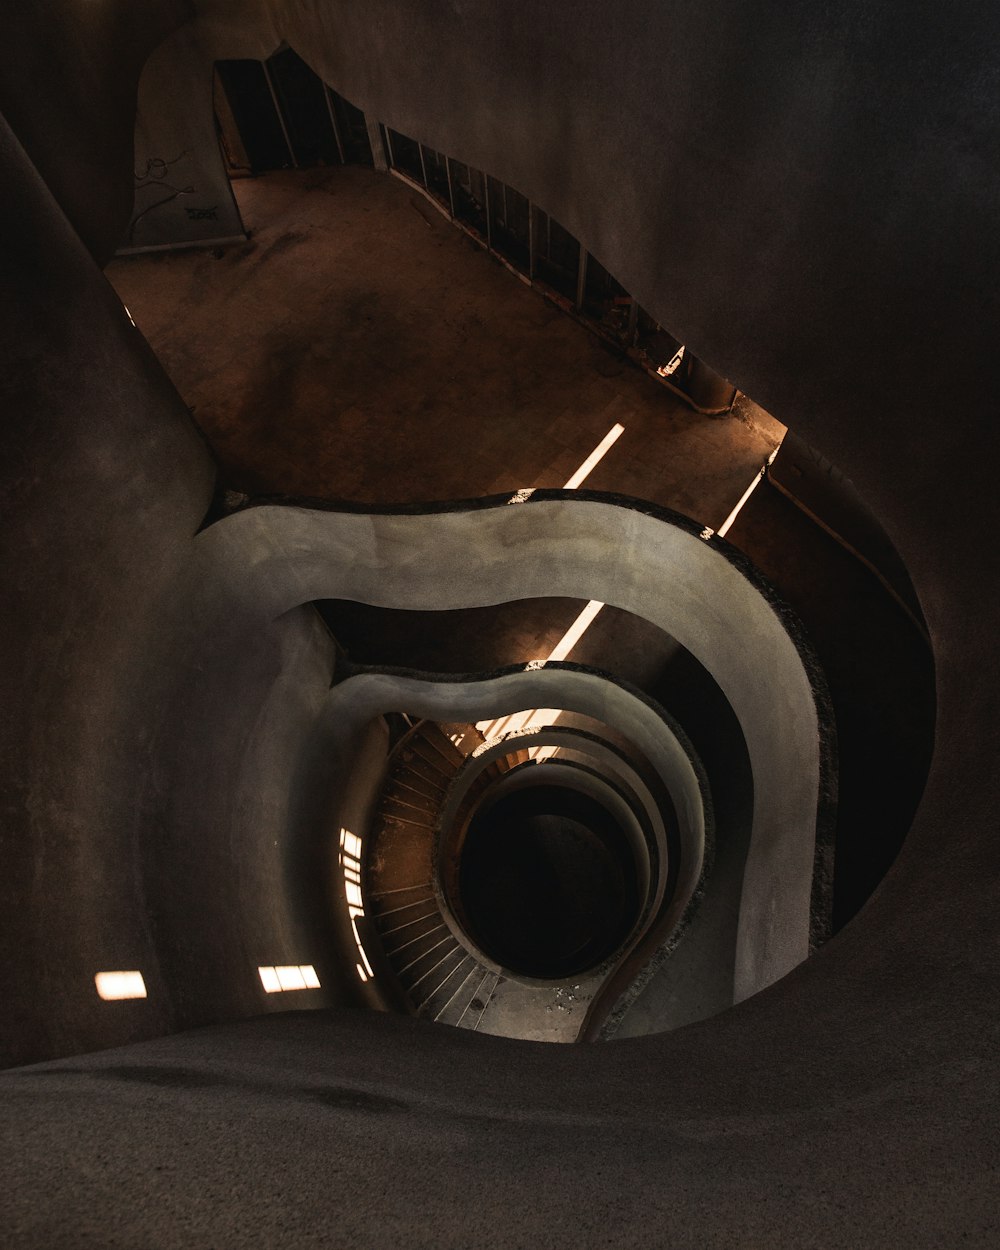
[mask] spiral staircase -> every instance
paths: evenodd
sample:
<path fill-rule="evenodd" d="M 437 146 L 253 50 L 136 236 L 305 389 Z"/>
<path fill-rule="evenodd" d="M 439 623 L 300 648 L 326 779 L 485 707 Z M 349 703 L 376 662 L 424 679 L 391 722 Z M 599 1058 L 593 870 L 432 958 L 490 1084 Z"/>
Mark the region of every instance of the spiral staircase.
<path fill-rule="evenodd" d="M 604 986 L 654 922 L 669 897 L 666 887 L 668 861 L 663 815 L 623 748 L 577 727 L 531 726 L 488 740 L 476 725 L 441 723 L 422 718 L 412 725 L 391 751 L 359 873 L 372 965 L 397 987 L 406 1010 L 437 1023 L 541 1040 L 576 1041 Z M 561 974 L 515 971 L 479 946 L 474 908 L 461 884 L 468 836 L 480 813 L 505 795 L 524 806 L 536 794 L 552 795 L 552 783 L 598 811 L 616 810 L 615 830 L 631 824 L 634 847 L 625 856 L 639 855 L 642 888 L 624 929 L 603 953 Z M 595 911 L 582 917 L 584 945 L 602 940 Z M 515 880 L 511 894 L 522 892 Z"/>
<path fill-rule="evenodd" d="M 449 786 L 469 754 L 464 748 L 475 728 L 443 726 L 426 720 L 418 722 L 401 740 L 391 757 L 372 836 L 365 874 L 368 915 L 379 936 L 386 964 L 403 990 L 414 1013 L 441 1023 L 477 1029 L 502 977 L 462 944 L 444 919 L 434 882 L 433 851 L 437 815 Z M 492 776 L 501 777 L 512 767 L 505 758 L 490 765 Z M 526 749 L 515 753 L 516 765 L 529 761 Z"/>

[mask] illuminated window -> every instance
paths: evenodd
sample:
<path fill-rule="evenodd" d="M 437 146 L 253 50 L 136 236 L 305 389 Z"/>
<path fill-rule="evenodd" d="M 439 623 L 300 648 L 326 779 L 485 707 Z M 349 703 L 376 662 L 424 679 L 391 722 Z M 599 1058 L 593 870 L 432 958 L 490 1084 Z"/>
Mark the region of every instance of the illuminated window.
<path fill-rule="evenodd" d="M 267 994 L 287 991 L 320 988 L 321 984 L 313 966 L 309 965 L 284 965 L 282 966 L 259 966 L 258 971 L 262 985 Z"/>
<path fill-rule="evenodd" d="M 148 995 L 142 974 L 138 971 L 105 971 L 95 974 L 95 985 L 100 998 L 106 1001 L 133 999 L 144 999 Z"/>
<path fill-rule="evenodd" d="M 347 909 L 357 950 L 361 960 L 356 966 L 361 982 L 367 982 L 374 975 L 362 943 L 357 926 L 357 920 L 365 916 L 361 884 L 361 838 L 342 827 L 340 835 L 340 862 L 344 875 L 344 884 Z"/>

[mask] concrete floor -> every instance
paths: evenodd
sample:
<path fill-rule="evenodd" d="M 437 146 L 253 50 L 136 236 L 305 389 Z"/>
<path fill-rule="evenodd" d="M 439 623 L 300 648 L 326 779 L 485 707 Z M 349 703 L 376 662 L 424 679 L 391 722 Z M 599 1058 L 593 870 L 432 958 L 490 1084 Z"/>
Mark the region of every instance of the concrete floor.
<path fill-rule="evenodd" d="M 703 418 L 528 287 L 446 221 L 423 197 L 395 179 L 356 167 L 270 174 L 234 185 L 250 241 L 227 249 L 118 258 L 106 273 L 180 391 L 220 459 L 223 484 L 235 490 L 367 502 L 411 502 L 472 497 L 532 486 L 561 487 L 617 422 L 626 431 L 587 480 L 588 488 L 640 495 L 714 527 L 722 523 L 784 430 L 745 400 L 736 416 Z"/>

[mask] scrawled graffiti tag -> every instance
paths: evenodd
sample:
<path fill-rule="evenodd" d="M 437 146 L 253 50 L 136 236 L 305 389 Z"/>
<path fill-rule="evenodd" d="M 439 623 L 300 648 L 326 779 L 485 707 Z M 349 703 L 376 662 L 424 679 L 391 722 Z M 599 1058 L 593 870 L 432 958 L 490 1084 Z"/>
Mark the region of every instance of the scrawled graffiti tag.
<path fill-rule="evenodd" d="M 133 243 L 136 226 L 150 214 L 181 197 L 193 194 L 196 189 L 193 185 L 180 186 L 168 180 L 167 176 L 170 170 L 181 162 L 189 153 L 185 150 L 170 161 L 157 157 L 148 159 L 142 171 L 134 171 L 134 188 L 136 193 L 152 189 L 166 193 L 139 211 L 134 212 L 128 231 L 128 242 Z M 188 209 L 189 217 L 193 210 Z M 215 209 L 210 210 L 214 215 Z"/>

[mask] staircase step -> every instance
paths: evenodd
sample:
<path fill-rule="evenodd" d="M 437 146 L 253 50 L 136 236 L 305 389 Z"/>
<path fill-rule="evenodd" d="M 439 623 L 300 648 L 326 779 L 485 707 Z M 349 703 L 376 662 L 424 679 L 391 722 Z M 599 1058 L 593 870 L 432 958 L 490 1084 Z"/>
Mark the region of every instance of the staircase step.
<path fill-rule="evenodd" d="M 441 978 L 420 1004 L 419 1014 L 425 1018 L 441 1023 L 447 1023 L 460 1010 L 459 1003 L 464 1005 L 473 989 L 478 983 L 483 968 L 471 954 L 463 952 L 464 957 L 453 962 L 452 966 L 443 965 Z"/>
<path fill-rule="evenodd" d="M 457 1027 L 473 1028 L 477 1023 L 495 985 L 496 977 L 494 973 L 477 962 L 477 975 L 469 980 L 453 1004 L 449 1006 L 441 1020 Z"/>
<path fill-rule="evenodd" d="M 383 948 L 389 962 L 395 971 L 402 971 L 415 960 L 418 959 L 443 938 L 449 935 L 450 931 L 439 912 L 418 923 L 412 924 L 395 934 L 383 939 Z"/>
<path fill-rule="evenodd" d="M 413 829 L 433 833 L 433 819 L 429 813 L 415 811 L 410 815 L 395 812 L 381 814 L 380 823 L 388 830 L 402 832 L 404 826 Z"/>
<path fill-rule="evenodd" d="M 438 784 L 406 764 L 399 764 L 389 777 L 386 785 L 401 794 L 411 793 L 438 804 L 448 788 L 445 783 Z"/>
<path fill-rule="evenodd" d="M 439 723 L 439 728 L 466 758 L 470 755 L 485 741 L 485 737 L 474 724 L 452 723 Z"/>
<path fill-rule="evenodd" d="M 386 901 L 410 902 L 409 898 L 398 896 L 391 892 L 432 880 L 432 841 L 429 835 L 422 834 L 407 826 L 397 830 L 387 822 L 382 826 L 377 840 L 375 853 L 370 856 L 366 878 L 367 895 L 372 898 L 388 897 Z M 433 890 L 428 886 L 426 893 L 433 898 Z"/>
<path fill-rule="evenodd" d="M 490 972 L 478 991 L 469 1002 L 468 1010 L 460 1020 L 460 1027 L 476 1031 L 483 1018 L 497 988 L 503 979 L 502 974 Z"/>
<path fill-rule="evenodd" d="M 431 799 L 416 795 L 413 791 L 398 789 L 390 782 L 382 794 L 379 811 L 384 815 L 389 816 L 396 815 L 413 818 L 417 816 L 422 817 L 433 823 L 439 810 L 439 804 Z"/>
<path fill-rule="evenodd" d="M 369 918 L 376 929 L 383 943 L 400 944 L 409 937 L 422 932 L 426 922 L 432 918 L 435 922 L 441 918 L 436 899 L 431 895 L 417 900 L 412 904 L 399 905 L 369 912 Z"/>
<path fill-rule="evenodd" d="M 438 792 L 443 792 L 447 787 L 456 770 L 449 770 L 438 755 L 429 756 L 431 748 L 425 746 L 419 747 L 411 741 L 399 754 L 399 765 L 413 773 L 424 782 L 435 787 Z"/>
<path fill-rule="evenodd" d="M 371 905 L 376 906 L 383 902 L 386 908 L 396 904 L 414 901 L 421 897 L 433 896 L 434 892 L 430 880 L 403 887 L 374 889 L 367 891 L 367 897 Z"/>
<path fill-rule="evenodd" d="M 418 1008 L 424 997 L 433 992 L 443 978 L 465 953 L 464 949 L 449 931 L 447 936 L 441 936 L 437 943 L 432 944 L 414 960 L 396 970 L 397 977 L 406 990 L 414 1006 Z"/>
<path fill-rule="evenodd" d="M 424 721 L 412 740 L 415 743 L 422 742 L 438 754 L 444 763 L 454 771 L 466 760 L 466 753 L 461 751 L 458 747 L 435 722 Z"/>

